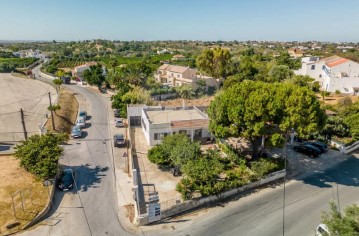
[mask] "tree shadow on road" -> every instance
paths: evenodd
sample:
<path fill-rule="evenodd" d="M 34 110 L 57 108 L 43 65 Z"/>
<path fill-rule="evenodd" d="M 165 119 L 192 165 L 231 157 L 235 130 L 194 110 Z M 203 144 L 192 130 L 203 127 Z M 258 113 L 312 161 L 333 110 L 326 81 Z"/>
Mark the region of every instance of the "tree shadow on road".
<path fill-rule="evenodd" d="M 342 162 L 326 170 L 314 174 L 309 176 L 302 179 L 303 183 L 313 185 L 322 188 L 329 188 L 333 187 L 331 183 L 334 183 L 340 185 L 359 187 L 359 159 L 354 157 L 350 157 Z"/>
<path fill-rule="evenodd" d="M 106 172 L 107 172 L 109 168 L 108 167 L 104 167 L 98 166 L 92 167 L 88 164 L 85 165 L 75 166 L 72 167 L 76 174 L 76 178 L 75 176 L 76 181 L 77 191 L 85 192 L 90 188 L 97 188 L 99 183 L 101 182 L 101 177 L 106 176 Z"/>

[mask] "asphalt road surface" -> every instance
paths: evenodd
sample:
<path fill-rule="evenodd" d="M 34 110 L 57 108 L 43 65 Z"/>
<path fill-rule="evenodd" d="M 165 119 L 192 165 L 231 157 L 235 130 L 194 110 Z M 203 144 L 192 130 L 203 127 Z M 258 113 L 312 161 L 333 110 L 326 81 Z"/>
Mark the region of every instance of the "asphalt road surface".
<path fill-rule="evenodd" d="M 86 137 L 80 140 L 72 141 L 65 148 L 66 152 L 64 156 L 60 161 L 65 167 L 73 168 L 75 172 L 76 186 L 74 190 L 69 192 L 63 192 L 57 191 L 55 194 L 55 201 L 53 209 L 46 220 L 38 227 L 31 231 L 23 233 L 23 235 L 60 235 L 64 236 L 69 235 L 79 236 L 98 235 L 128 235 L 119 222 L 117 215 L 118 211 L 113 166 L 113 159 L 111 145 L 112 141 L 110 138 L 108 126 L 108 115 L 106 104 L 101 96 L 88 89 L 74 85 L 66 86 L 71 89 L 76 93 L 81 95 L 87 100 L 87 108 L 90 119 L 87 120 Z"/>
<path fill-rule="evenodd" d="M 168 235 L 203 236 L 227 235 L 230 236 L 234 235 L 255 236 L 261 235 L 270 236 L 276 236 L 283 235 L 283 187 L 279 186 L 274 188 L 268 188 L 220 206 L 208 209 L 206 213 L 196 213 L 195 218 L 190 215 L 171 220 L 156 229 L 144 228 L 146 235 L 154 235 L 163 233 Z M 328 202 L 333 200 L 340 205 L 341 211 L 346 206 L 353 203 L 359 203 L 359 159 L 353 157 L 348 159 L 331 169 L 301 179 L 290 181 L 286 186 L 285 223 L 285 235 L 292 236 L 299 236 L 314 235 L 316 226 L 320 223 L 321 210 L 328 210 Z"/>

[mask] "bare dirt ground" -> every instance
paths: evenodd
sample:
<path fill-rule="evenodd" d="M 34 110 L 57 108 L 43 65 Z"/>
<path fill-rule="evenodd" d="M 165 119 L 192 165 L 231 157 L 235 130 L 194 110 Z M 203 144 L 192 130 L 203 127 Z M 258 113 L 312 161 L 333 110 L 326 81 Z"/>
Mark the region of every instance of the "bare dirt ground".
<path fill-rule="evenodd" d="M 358 98 L 358 96 L 348 95 L 337 95 L 333 93 L 331 94 L 329 94 L 331 95 L 327 97 L 326 96 L 324 101 L 326 105 L 327 104 L 333 105 L 337 104 L 338 100 L 345 97 L 350 97 L 353 103 L 357 101 L 358 101 L 359 96 Z M 323 99 L 320 94 L 317 94 L 317 97 L 319 101 L 323 101 Z"/>
<path fill-rule="evenodd" d="M 210 102 L 214 99 L 214 96 L 207 96 L 209 97 L 205 97 L 196 99 L 185 99 L 179 98 L 171 100 L 161 101 L 158 102 L 159 105 L 164 106 L 175 106 L 180 107 L 178 106 L 183 106 L 183 99 L 185 102 L 185 106 L 209 106 Z"/>
<path fill-rule="evenodd" d="M 0 234 L 11 233 L 19 230 L 27 223 L 31 220 L 45 207 L 48 200 L 48 189 L 44 187 L 41 181 L 37 181 L 33 175 L 27 172 L 19 166 L 19 161 L 11 156 L 0 156 Z M 16 217 L 15 219 L 12 203 L 12 194 L 22 189 L 22 196 L 24 205 L 24 209 L 22 208 L 20 191 L 14 198 L 15 205 L 19 205 L 16 209 Z M 6 225 L 10 224 L 18 221 L 19 225 L 10 230 L 6 229 Z"/>
<path fill-rule="evenodd" d="M 60 96 L 58 104 L 60 105 L 61 109 L 55 112 L 54 111 L 55 123 L 55 131 L 60 132 L 71 132 L 71 128 L 74 124 L 76 121 L 77 114 L 79 107 L 79 105 L 74 95 L 70 90 L 63 88 L 61 88 L 60 92 Z M 53 131 L 52 122 L 52 117 L 50 117 L 47 122 L 46 125 L 47 130 L 52 131 Z"/>

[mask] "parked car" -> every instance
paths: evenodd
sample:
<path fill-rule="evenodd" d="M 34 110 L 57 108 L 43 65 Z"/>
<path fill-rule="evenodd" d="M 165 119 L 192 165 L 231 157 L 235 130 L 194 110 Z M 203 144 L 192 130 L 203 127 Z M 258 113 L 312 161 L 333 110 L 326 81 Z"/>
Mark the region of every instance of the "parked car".
<path fill-rule="evenodd" d="M 115 134 L 114 137 L 114 146 L 117 147 L 121 147 L 126 146 L 126 141 L 123 134 Z"/>
<path fill-rule="evenodd" d="M 84 128 L 86 126 L 85 119 L 80 117 L 78 117 L 76 122 L 76 126 L 78 126 L 82 128 Z"/>
<path fill-rule="evenodd" d="M 63 191 L 65 191 L 73 189 L 74 185 L 74 180 L 75 174 L 73 170 L 69 168 L 68 169 L 64 169 L 61 174 L 61 177 L 58 184 L 58 188 Z"/>
<path fill-rule="evenodd" d="M 82 130 L 80 126 L 74 126 L 72 127 L 71 136 L 73 138 L 81 138 L 82 136 Z"/>
<path fill-rule="evenodd" d="M 120 116 L 120 111 L 117 109 L 115 109 L 114 112 L 114 117 L 119 118 Z"/>
<path fill-rule="evenodd" d="M 314 141 L 312 142 L 306 142 L 302 143 L 305 144 L 313 146 L 317 148 L 322 152 L 320 153 L 324 153 L 328 151 L 329 149 L 327 145 L 318 141 Z"/>
<path fill-rule="evenodd" d="M 320 156 L 321 152 L 320 149 L 317 148 L 313 146 L 306 144 L 301 144 L 303 145 L 294 146 L 293 150 L 294 149 L 297 152 L 302 153 L 312 158 Z"/>
<path fill-rule="evenodd" d="M 87 112 L 85 111 L 79 111 L 79 115 L 78 116 L 79 118 L 83 118 L 85 121 L 87 118 Z"/>
<path fill-rule="evenodd" d="M 317 228 L 316 227 L 316 231 L 315 236 L 329 236 L 331 235 L 329 231 L 329 227 L 328 229 L 327 225 L 323 224 L 319 224 Z"/>
<path fill-rule="evenodd" d="M 115 126 L 118 127 L 124 127 L 124 123 L 122 118 L 118 118 L 116 119 L 115 120 Z"/>
<path fill-rule="evenodd" d="M 304 142 L 308 141 L 308 139 L 296 136 L 294 137 L 294 141 L 301 143 Z"/>

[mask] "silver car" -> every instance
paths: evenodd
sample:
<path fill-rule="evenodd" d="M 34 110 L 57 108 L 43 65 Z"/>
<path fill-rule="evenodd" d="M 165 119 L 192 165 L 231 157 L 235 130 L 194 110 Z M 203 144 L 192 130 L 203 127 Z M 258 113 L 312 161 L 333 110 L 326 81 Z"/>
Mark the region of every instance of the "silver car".
<path fill-rule="evenodd" d="M 74 138 L 81 138 L 82 136 L 82 130 L 80 126 L 73 126 L 71 133 L 71 137 Z"/>

